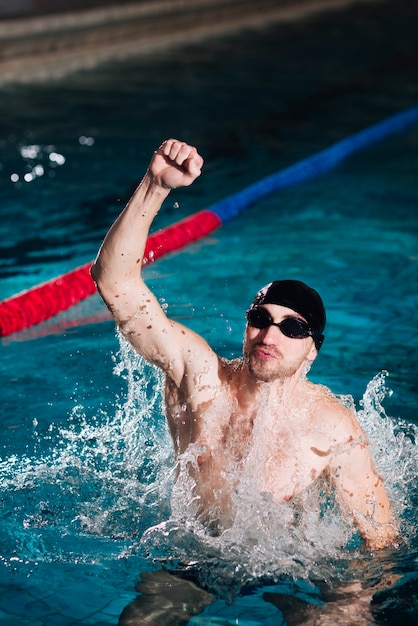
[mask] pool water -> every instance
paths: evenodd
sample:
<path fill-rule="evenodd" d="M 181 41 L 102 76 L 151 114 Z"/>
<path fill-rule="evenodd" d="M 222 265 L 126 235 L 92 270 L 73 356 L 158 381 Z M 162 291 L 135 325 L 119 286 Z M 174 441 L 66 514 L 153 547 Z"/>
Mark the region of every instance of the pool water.
<path fill-rule="evenodd" d="M 162 416 L 159 376 L 121 345 L 103 304 L 97 295 L 46 323 L 2 340 L 0 369 L 2 400 L 0 622 L 25 625 L 116 624 L 124 608 L 136 597 L 135 586 L 141 572 L 157 571 L 162 563 L 194 558 L 204 582 L 217 596 L 190 624 L 260 624 L 309 623 L 301 607 L 310 606 L 321 613 L 323 623 L 413 624 L 417 622 L 416 449 L 418 390 L 416 380 L 417 323 L 418 127 L 412 127 L 351 157 L 330 173 L 268 197 L 203 240 L 146 268 L 148 281 L 170 313 L 204 335 L 218 352 L 227 357 L 240 356 L 246 306 L 258 288 L 272 279 L 283 276 L 305 280 L 322 294 L 328 311 L 327 338 L 309 377 L 353 398 L 400 517 L 405 540 L 397 550 L 368 556 L 334 516 L 312 521 L 313 502 L 305 501 L 306 532 L 302 537 L 287 530 L 284 516 L 274 526 L 274 537 L 265 532 L 264 520 L 243 507 L 241 522 L 224 541 L 212 541 L 170 519 L 172 449 Z M 4 88 L 0 102 L 1 151 L 1 300 L 93 259 L 105 233 L 141 177 L 151 153 L 163 138 L 176 135 L 198 146 L 206 160 L 203 176 L 190 189 L 176 191 L 163 208 L 154 227 L 169 224 L 392 114 L 418 104 L 417 6 L 402 0 L 395 7 L 387 2 L 259 31 L 250 31 L 144 59 L 111 64 L 48 86 Z M 349 581 L 360 585 L 339 604 L 331 592 Z M 347 617 L 347 611 L 367 611 L 373 594 L 373 617 Z"/>

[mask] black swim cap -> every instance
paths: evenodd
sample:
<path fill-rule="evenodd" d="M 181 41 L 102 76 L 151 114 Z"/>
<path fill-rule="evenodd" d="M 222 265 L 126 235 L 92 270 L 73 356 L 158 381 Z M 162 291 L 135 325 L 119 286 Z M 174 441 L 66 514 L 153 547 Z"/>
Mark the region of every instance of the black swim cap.
<path fill-rule="evenodd" d="M 322 299 L 316 291 L 301 281 L 293 280 L 273 281 L 264 287 L 257 293 L 251 306 L 252 307 L 264 304 L 275 304 L 284 306 L 293 310 L 301 315 L 308 323 L 313 333 L 313 338 L 317 349 L 321 348 L 324 338 L 323 333 L 326 321 L 326 314 Z"/>

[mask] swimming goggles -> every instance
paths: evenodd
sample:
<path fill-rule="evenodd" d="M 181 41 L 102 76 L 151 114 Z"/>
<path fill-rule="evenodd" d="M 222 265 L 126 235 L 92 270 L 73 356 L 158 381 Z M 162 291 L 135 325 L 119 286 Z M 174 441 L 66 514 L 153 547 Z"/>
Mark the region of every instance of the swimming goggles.
<path fill-rule="evenodd" d="M 301 319 L 296 317 L 287 317 L 278 323 L 274 322 L 268 310 L 260 306 L 256 306 L 249 309 L 246 313 L 246 317 L 249 325 L 258 329 L 265 329 L 273 325 L 278 327 L 285 336 L 292 338 L 296 338 L 300 339 L 309 337 L 317 334 L 309 327 L 308 323 Z"/>

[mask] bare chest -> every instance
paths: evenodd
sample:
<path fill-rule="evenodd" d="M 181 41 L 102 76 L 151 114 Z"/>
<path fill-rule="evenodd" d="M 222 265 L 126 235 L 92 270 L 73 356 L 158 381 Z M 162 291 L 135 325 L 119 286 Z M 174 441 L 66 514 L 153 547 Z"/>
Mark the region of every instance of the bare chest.
<path fill-rule="evenodd" d="M 270 437 L 265 446 L 259 445 L 259 453 L 255 452 L 255 456 L 259 455 L 260 479 L 260 490 L 271 493 L 276 501 L 289 500 L 305 489 L 321 475 L 329 464 L 331 453 L 330 442 L 325 434 L 316 432 L 298 432 L 292 429 L 278 433 L 276 437 Z"/>
<path fill-rule="evenodd" d="M 201 467 L 204 472 L 204 465 L 227 476 L 234 476 L 235 480 L 244 475 L 252 482 L 257 491 L 271 493 L 276 501 L 290 500 L 293 496 L 306 488 L 322 474 L 329 463 L 331 455 L 331 445 L 328 436 L 308 420 L 303 426 L 299 423 L 288 423 L 274 415 L 264 420 L 254 413 L 232 414 L 226 423 L 221 423 L 210 431 L 202 432 L 204 436 L 203 454 L 201 458 Z"/>

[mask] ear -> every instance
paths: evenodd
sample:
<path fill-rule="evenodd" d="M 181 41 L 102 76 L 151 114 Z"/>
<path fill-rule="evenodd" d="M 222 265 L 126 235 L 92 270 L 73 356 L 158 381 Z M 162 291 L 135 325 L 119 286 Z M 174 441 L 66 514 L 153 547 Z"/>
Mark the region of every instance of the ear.
<path fill-rule="evenodd" d="M 314 343 L 313 343 L 309 352 L 307 355 L 306 359 L 313 362 L 316 358 L 318 355 L 318 350 L 315 345 Z"/>

